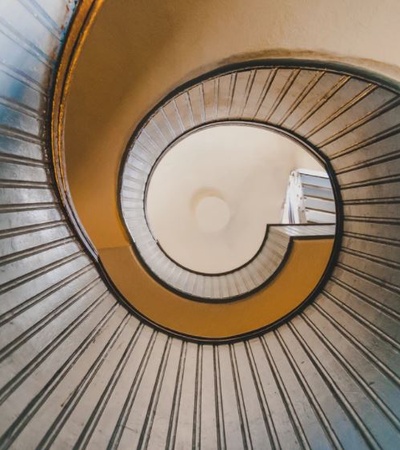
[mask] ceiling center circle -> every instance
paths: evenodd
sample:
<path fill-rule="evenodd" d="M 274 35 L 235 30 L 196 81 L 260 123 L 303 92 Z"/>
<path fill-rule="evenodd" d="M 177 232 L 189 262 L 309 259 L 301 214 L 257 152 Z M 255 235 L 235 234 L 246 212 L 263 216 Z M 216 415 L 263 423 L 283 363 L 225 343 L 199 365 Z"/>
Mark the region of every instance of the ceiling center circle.
<path fill-rule="evenodd" d="M 210 195 L 205 195 L 196 200 L 195 217 L 199 230 L 206 233 L 215 233 L 224 230 L 229 223 L 231 215 L 230 209 L 227 203 L 222 199 L 216 196 Z"/>

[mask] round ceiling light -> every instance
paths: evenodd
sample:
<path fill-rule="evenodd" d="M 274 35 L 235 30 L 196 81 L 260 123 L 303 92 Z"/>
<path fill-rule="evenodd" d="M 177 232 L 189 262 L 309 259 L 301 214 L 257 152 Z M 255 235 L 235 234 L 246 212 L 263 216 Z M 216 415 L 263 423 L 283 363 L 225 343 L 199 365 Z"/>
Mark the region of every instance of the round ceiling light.
<path fill-rule="evenodd" d="M 195 216 L 198 229 L 204 233 L 216 233 L 224 230 L 228 226 L 231 216 L 230 208 L 226 202 L 221 198 L 215 195 L 203 195 L 201 197 L 196 199 Z"/>

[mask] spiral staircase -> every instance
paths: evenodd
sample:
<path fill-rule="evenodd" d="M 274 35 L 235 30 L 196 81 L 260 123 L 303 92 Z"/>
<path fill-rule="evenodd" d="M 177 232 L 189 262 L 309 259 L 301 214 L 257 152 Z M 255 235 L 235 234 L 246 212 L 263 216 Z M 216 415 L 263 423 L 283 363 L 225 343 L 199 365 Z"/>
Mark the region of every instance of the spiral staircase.
<path fill-rule="evenodd" d="M 142 280 L 158 285 L 145 270 L 139 269 L 129 299 L 120 286 L 106 256 L 86 234 L 69 192 L 64 155 L 63 127 L 66 110 L 62 99 L 69 85 L 68 73 L 74 72 L 81 42 L 89 34 L 102 2 L 58 0 L 10 0 L 0 3 L 0 213 L 1 265 L 0 314 L 0 448 L 31 449 L 108 448 L 191 449 L 329 449 L 395 449 L 400 443 L 399 339 L 400 257 L 399 247 L 400 101 L 398 82 L 349 65 L 301 59 L 275 59 L 222 66 L 202 76 L 200 84 L 223 76 L 237 80 L 224 99 L 241 102 L 252 85 L 244 78 L 266 68 L 277 83 L 269 112 L 252 103 L 268 122 L 310 145 L 326 159 L 337 190 L 337 234 L 329 271 L 312 297 L 300 309 L 271 328 L 224 342 L 178 332 L 148 317 L 140 300 L 152 301 Z M 246 108 L 228 109 L 236 120 Z M 199 124 L 209 118 L 199 105 Z M 196 79 L 177 90 L 183 92 L 200 81 Z"/>

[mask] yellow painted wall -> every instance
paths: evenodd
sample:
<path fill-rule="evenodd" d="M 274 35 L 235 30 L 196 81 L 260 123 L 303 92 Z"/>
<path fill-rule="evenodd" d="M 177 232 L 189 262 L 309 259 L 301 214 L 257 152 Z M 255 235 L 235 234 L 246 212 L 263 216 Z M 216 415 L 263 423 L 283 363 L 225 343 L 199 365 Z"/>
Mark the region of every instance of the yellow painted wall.
<path fill-rule="evenodd" d="M 67 173 L 74 202 L 80 218 L 98 249 L 127 245 L 127 239 L 116 209 L 117 181 L 120 159 L 128 141 L 138 122 L 152 106 L 176 86 L 208 70 L 230 62 L 255 58 L 278 57 L 302 57 L 351 63 L 400 79 L 400 55 L 396 38 L 400 21 L 400 3 L 396 0 L 338 0 L 334 2 L 326 0 L 207 0 L 203 1 L 187 0 L 108 0 L 100 12 L 82 52 L 72 84 L 66 114 L 66 147 Z"/>
<path fill-rule="evenodd" d="M 262 290 L 245 299 L 227 303 L 206 303 L 189 300 L 177 295 L 158 284 L 142 267 L 129 247 L 100 249 L 100 258 L 120 293 L 142 314 L 150 320 L 168 329 L 199 338 L 226 338 L 247 333 L 270 325 L 286 316 L 304 302 L 316 287 L 325 271 L 332 251 L 333 239 L 318 239 L 314 240 L 295 240 L 285 265 L 276 277 Z"/>

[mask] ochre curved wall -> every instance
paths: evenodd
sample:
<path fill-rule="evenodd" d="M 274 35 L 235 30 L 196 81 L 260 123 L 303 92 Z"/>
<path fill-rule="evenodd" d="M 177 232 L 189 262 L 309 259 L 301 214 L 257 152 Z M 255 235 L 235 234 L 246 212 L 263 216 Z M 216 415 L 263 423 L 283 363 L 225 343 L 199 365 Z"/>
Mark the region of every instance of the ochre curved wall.
<path fill-rule="evenodd" d="M 127 237 L 120 221 L 116 205 L 118 171 L 121 157 L 138 122 L 163 96 L 182 83 L 206 71 L 230 62 L 257 58 L 290 57 L 340 61 L 352 64 L 400 79 L 400 58 L 397 47 L 398 24 L 400 20 L 400 3 L 395 0 L 377 1 L 351 1 L 323 2 L 319 0 L 279 1 L 252 0 L 248 1 L 203 1 L 172 0 L 134 1 L 115 0 L 105 2 L 85 44 L 72 81 L 66 116 L 66 153 L 69 183 L 78 215 L 98 249 L 128 245 Z"/>
<path fill-rule="evenodd" d="M 289 251 L 288 260 L 279 272 L 265 288 L 244 299 L 226 303 L 207 303 L 189 300 L 175 294 L 159 285 L 143 268 L 128 247 L 123 247 L 101 250 L 101 258 L 111 278 L 122 295 L 129 301 L 148 319 L 167 330 L 191 337 L 203 339 L 223 339 L 234 338 L 264 329 L 278 322 L 300 307 L 314 292 L 325 271 L 332 251 L 333 239 L 295 241 Z"/>

